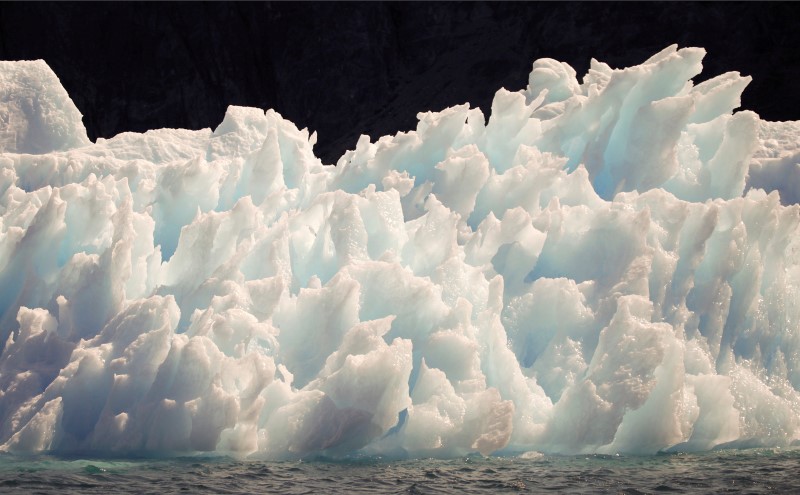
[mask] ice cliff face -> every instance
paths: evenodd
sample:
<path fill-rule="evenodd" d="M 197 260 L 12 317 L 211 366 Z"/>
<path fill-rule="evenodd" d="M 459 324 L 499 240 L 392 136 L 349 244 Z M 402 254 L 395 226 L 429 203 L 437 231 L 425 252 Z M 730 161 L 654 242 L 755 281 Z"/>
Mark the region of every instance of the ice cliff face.
<path fill-rule="evenodd" d="M 580 83 L 572 67 L 549 59 L 535 61 L 524 91 L 497 91 L 489 120 L 469 104 L 420 114 L 417 130 L 371 141 L 365 136 L 332 167 L 323 165 L 312 150 L 316 138 L 270 111 L 232 106 L 214 132 L 164 129 L 89 143 L 77 110 L 44 62 L 0 62 L 0 116 L 3 127 L 0 162 L 0 447 L 7 451 L 227 452 L 275 457 L 352 453 L 427 456 L 520 451 L 653 453 L 662 450 L 703 450 L 719 446 L 788 445 L 800 438 L 800 235 L 798 122 L 768 123 L 749 111 L 733 112 L 749 79 L 732 72 L 695 86 L 689 80 L 700 72 L 704 50 L 670 47 L 636 67 L 616 71 L 596 61 Z"/>

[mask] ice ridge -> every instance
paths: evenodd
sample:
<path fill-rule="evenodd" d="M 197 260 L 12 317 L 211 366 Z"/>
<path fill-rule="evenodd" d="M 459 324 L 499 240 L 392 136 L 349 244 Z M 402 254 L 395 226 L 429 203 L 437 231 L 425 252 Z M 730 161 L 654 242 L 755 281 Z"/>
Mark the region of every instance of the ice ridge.
<path fill-rule="evenodd" d="M 800 206 L 798 122 L 769 123 L 737 107 L 750 78 L 729 72 L 694 86 L 705 50 L 671 46 L 637 66 L 618 70 L 594 60 L 580 83 L 571 66 L 548 58 L 535 61 L 525 90 L 496 92 L 489 119 L 468 104 L 420 114 L 417 129 L 372 141 L 365 135 L 331 167 L 314 156 L 315 136 L 270 111 L 231 106 L 215 131 L 162 129 L 89 142 L 78 110 L 44 61 L 0 63 L 0 451 L 180 453 L 206 451 L 274 458 L 353 454 L 439 457 L 532 451 L 556 453 L 648 453 L 756 446 L 788 446 L 800 439 Z"/>

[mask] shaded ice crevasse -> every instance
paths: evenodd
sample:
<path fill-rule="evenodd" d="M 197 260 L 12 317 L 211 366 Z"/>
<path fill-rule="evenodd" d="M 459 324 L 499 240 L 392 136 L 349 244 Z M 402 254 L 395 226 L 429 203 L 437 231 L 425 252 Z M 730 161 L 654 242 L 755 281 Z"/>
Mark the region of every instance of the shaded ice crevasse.
<path fill-rule="evenodd" d="M 0 62 L 0 343 L 0 449 L 8 451 L 182 452 L 211 451 L 276 458 L 354 453 L 411 456 L 457 456 L 472 452 L 651 453 L 667 450 L 703 450 L 721 446 L 786 446 L 800 438 L 800 296 L 800 207 L 798 122 L 769 123 L 748 111 L 733 112 L 750 78 L 731 72 L 693 86 L 705 51 L 671 46 L 638 66 L 617 71 L 595 60 L 580 84 L 572 67 L 548 58 L 534 62 L 526 90 L 496 92 L 489 119 L 467 105 L 419 114 L 417 130 L 372 141 L 365 136 L 333 166 L 324 166 L 312 151 L 315 138 L 273 112 L 232 106 L 214 132 L 164 129 L 89 142 L 75 106 L 45 62 Z"/>

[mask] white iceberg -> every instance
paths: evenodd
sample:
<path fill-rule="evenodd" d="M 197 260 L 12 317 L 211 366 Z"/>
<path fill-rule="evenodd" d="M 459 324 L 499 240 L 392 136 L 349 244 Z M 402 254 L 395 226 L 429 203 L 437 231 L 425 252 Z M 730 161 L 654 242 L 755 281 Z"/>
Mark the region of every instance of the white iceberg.
<path fill-rule="evenodd" d="M 457 456 L 469 453 L 648 453 L 732 446 L 787 446 L 800 439 L 800 210 L 800 122 L 768 123 L 749 111 L 734 112 L 749 78 L 731 72 L 693 86 L 705 50 L 671 46 L 638 66 L 617 71 L 595 60 L 581 83 L 570 65 L 547 59 L 536 61 L 524 91 L 497 91 L 489 120 L 468 105 L 419 114 L 418 130 L 372 141 L 365 136 L 333 166 L 323 165 L 312 151 L 316 138 L 270 110 L 232 107 L 214 132 L 164 129 L 89 142 L 78 111 L 44 62 L 0 62 L 0 450 L 11 451 L 155 453 L 210 451 L 275 458 L 356 453 L 407 456 Z"/>

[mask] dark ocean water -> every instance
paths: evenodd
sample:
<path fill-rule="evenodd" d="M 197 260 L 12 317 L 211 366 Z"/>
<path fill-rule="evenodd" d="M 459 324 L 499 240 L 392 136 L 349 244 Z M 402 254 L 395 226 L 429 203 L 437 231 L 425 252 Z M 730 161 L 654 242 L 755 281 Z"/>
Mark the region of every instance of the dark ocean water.
<path fill-rule="evenodd" d="M 326 460 L 277 462 L 236 460 L 228 458 L 188 457 L 165 459 L 95 459 L 36 456 L 0 455 L 0 493 L 56 493 L 60 494 L 115 493 L 165 494 L 170 493 L 279 493 L 283 494 L 368 493 L 466 494 L 473 493 L 612 493 L 616 494 L 671 493 L 800 493 L 800 449 L 755 449 L 722 451 L 699 454 L 677 454 L 650 456 L 581 456 L 471 457 L 449 460 L 386 460 L 374 458 L 333 461 Z"/>

